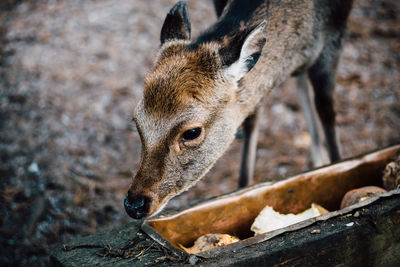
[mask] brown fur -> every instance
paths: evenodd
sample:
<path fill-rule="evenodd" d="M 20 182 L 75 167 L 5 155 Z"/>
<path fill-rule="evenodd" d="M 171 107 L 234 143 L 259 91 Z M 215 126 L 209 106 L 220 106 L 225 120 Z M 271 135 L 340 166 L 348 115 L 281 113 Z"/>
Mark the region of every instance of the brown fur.
<path fill-rule="evenodd" d="M 206 106 L 209 105 L 209 98 L 212 97 L 219 64 L 215 55 L 208 45 L 204 45 L 195 50 L 190 48 L 182 42 L 169 44 L 163 49 L 153 71 L 146 77 L 144 88 L 144 104 L 146 111 L 155 115 L 170 116 L 179 112 L 191 102 L 195 100 Z"/>

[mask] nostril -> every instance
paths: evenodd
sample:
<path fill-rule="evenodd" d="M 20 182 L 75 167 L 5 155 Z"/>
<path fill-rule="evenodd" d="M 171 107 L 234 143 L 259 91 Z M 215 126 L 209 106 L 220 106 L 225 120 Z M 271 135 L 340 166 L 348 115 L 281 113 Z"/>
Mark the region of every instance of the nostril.
<path fill-rule="evenodd" d="M 133 208 L 138 209 L 142 208 L 144 206 L 145 202 L 144 198 L 139 198 L 141 199 L 137 199 L 135 202 L 131 203 L 133 207 Z"/>
<path fill-rule="evenodd" d="M 149 209 L 149 206 L 150 200 L 148 197 L 140 195 L 132 195 L 128 194 L 128 195 L 124 200 L 124 206 L 126 211 L 129 216 L 135 219 L 140 219 L 144 217 L 147 213 Z"/>

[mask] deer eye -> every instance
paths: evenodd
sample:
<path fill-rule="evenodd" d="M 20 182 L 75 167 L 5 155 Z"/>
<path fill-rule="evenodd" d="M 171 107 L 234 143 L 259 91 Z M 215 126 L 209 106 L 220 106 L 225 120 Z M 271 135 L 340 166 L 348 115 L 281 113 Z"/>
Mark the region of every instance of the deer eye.
<path fill-rule="evenodd" d="M 185 131 L 182 135 L 182 137 L 184 141 L 191 141 L 199 137 L 201 133 L 201 128 L 199 127 L 198 127 Z"/>

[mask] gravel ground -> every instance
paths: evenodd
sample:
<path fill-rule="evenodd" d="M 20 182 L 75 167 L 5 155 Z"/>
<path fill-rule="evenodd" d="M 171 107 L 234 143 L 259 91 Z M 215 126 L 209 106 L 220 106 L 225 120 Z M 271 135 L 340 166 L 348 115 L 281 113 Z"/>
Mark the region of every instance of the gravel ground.
<path fill-rule="evenodd" d="M 122 202 L 133 174 L 138 167 L 141 146 L 139 137 L 130 121 L 133 109 L 141 95 L 144 77 L 151 68 L 159 45 L 159 34 L 163 19 L 175 0 L 146 1 L 68 0 L 49 0 L 17 1 L 5 0 L 0 3 L 0 175 L 0 266 L 23 265 L 46 266 L 51 248 L 78 236 L 95 233 L 130 221 L 123 208 Z M 338 128 L 343 157 L 349 157 L 400 142 L 400 72 L 400 2 L 396 0 L 360 0 L 355 3 L 349 23 L 349 35 L 338 70 L 335 96 Z M 264 104 L 264 118 L 261 124 L 255 176 L 257 182 L 277 179 L 311 168 L 309 138 L 292 79 L 270 93 Z M 241 141 L 236 141 L 205 178 L 189 191 L 170 201 L 168 208 L 176 208 L 198 199 L 206 198 L 235 190 L 237 183 Z M 188 1 L 194 36 L 215 21 L 212 1 Z"/>

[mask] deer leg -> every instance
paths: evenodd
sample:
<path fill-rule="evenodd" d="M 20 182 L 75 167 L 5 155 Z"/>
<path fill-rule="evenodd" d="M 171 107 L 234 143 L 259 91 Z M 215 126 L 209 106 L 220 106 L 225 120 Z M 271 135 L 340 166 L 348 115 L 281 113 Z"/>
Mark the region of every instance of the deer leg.
<path fill-rule="evenodd" d="M 313 166 L 316 167 L 323 165 L 323 161 L 322 144 L 318 129 L 316 115 L 314 110 L 312 106 L 312 103 L 310 98 L 308 82 L 307 78 L 305 74 L 301 74 L 300 76 L 296 77 L 298 94 L 305 119 L 307 128 L 311 137 L 311 155 Z"/>
<path fill-rule="evenodd" d="M 239 181 L 239 188 L 252 184 L 253 181 L 256 153 L 258 134 L 258 119 L 260 112 L 261 108 L 258 106 L 257 110 L 246 118 L 242 125 L 243 129 L 243 143 Z"/>
<path fill-rule="evenodd" d="M 308 70 L 309 78 L 314 90 L 315 99 L 314 99 L 317 111 L 319 115 L 323 128 L 325 134 L 328 151 L 331 162 L 335 162 L 340 160 L 340 152 L 335 129 L 335 116 L 333 96 L 335 81 L 335 73 L 342 46 L 342 34 L 339 34 L 337 37 L 326 44 L 320 56 L 311 68 Z"/>

